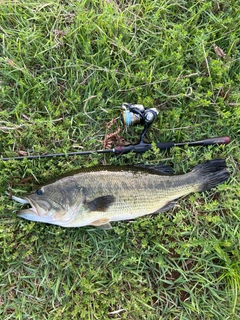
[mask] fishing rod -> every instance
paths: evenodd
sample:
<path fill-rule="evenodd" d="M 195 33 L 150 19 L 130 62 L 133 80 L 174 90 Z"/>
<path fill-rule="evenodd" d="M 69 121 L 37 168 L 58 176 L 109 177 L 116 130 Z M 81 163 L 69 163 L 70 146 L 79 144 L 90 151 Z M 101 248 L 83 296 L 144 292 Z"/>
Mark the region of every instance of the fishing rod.
<path fill-rule="evenodd" d="M 96 150 L 90 151 L 82 151 L 62 153 L 55 153 L 36 155 L 32 155 L 12 157 L 7 158 L 5 157 L 0 158 L 3 161 L 13 160 L 36 159 L 58 157 L 75 156 L 79 156 L 95 154 L 100 154 L 113 153 L 117 155 L 124 154 L 130 152 L 142 153 L 148 150 L 152 149 L 152 143 L 144 143 L 144 138 L 149 129 L 155 120 L 158 114 L 157 108 L 153 108 L 145 109 L 142 105 L 136 104 L 132 105 L 128 103 L 124 103 L 122 106 L 122 112 L 120 118 L 123 125 L 128 126 L 136 125 L 140 124 L 145 126 L 141 134 L 139 143 L 122 146 L 117 146 L 111 149 Z M 222 137 L 218 137 L 205 139 L 197 141 L 179 142 L 178 143 L 172 142 L 164 142 L 156 143 L 155 145 L 160 151 L 171 149 L 172 147 L 195 146 L 201 146 L 216 145 L 227 144 L 230 142 L 230 138 L 227 135 Z"/>
<path fill-rule="evenodd" d="M 96 154 L 100 154 L 113 153 L 117 155 L 124 154 L 130 152 L 143 153 L 148 150 L 152 149 L 152 144 L 141 142 L 139 143 L 130 145 L 122 146 L 117 146 L 112 149 L 108 149 L 89 151 L 70 152 L 64 153 L 56 153 L 36 155 L 21 156 L 5 158 L 0 158 L 3 161 L 13 160 L 36 159 L 47 158 L 58 157 L 75 156 L 79 156 Z M 230 142 L 230 138 L 226 136 L 222 137 L 219 137 L 206 139 L 198 141 L 181 142 L 177 143 L 173 142 L 164 142 L 155 144 L 158 149 L 162 151 L 167 150 L 173 147 L 182 147 L 187 145 L 190 146 L 203 146 L 214 145 L 227 144 Z"/>

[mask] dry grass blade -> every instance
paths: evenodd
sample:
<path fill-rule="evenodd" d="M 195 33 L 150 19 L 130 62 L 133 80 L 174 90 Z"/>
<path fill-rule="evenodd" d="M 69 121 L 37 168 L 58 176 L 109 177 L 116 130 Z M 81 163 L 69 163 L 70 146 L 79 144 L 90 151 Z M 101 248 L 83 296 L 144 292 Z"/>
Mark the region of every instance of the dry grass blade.
<path fill-rule="evenodd" d="M 221 58 L 225 59 L 226 57 L 226 55 L 222 49 L 215 44 L 213 44 L 213 47 L 215 52 L 219 58 Z"/>

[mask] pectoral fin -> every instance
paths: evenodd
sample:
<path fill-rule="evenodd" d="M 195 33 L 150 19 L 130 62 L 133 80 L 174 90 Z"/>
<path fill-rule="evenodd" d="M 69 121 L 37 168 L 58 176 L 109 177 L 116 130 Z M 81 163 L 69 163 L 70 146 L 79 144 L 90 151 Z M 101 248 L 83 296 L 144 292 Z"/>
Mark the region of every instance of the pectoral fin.
<path fill-rule="evenodd" d="M 108 195 L 104 196 L 98 197 L 90 201 L 86 201 L 84 204 L 87 206 L 90 211 L 96 211 L 105 212 L 109 207 L 109 206 L 115 202 L 115 197 L 112 195 Z"/>
<path fill-rule="evenodd" d="M 111 229 L 112 227 L 110 223 L 109 224 L 110 219 L 106 218 L 100 218 L 100 219 L 93 221 L 90 225 L 104 229 Z"/>

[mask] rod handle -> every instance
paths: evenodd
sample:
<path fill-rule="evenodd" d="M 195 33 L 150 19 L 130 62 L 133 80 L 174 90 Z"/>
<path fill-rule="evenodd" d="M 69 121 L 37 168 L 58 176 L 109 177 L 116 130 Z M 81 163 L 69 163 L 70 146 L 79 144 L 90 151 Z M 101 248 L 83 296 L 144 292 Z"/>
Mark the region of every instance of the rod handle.
<path fill-rule="evenodd" d="M 203 145 L 207 145 L 220 144 L 226 144 L 230 143 L 231 140 L 230 139 L 228 136 L 225 136 L 221 137 L 217 137 L 213 138 L 205 139 L 201 142 L 203 142 Z"/>
<path fill-rule="evenodd" d="M 114 153 L 117 154 L 122 154 L 127 153 L 132 151 L 133 152 L 141 153 L 151 149 L 153 145 L 141 142 L 139 144 L 123 146 L 118 146 L 114 148 Z M 174 147 L 174 142 L 165 142 L 161 143 L 157 143 L 156 146 L 161 150 L 166 150 L 171 148 Z"/>
<path fill-rule="evenodd" d="M 120 146 L 116 146 L 114 149 L 114 153 L 117 154 L 124 154 L 130 152 L 135 152 L 139 153 L 144 152 L 152 148 L 151 144 L 141 143 L 133 145 Z"/>
<path fill-rule="evenodd" d="M 171 148 L 175 146 L 175 143 L 173 142 L 163 142 L 159 143 L 156 143 L 157 148 L 159 148 L 161 150 L 166 150 Z"/>

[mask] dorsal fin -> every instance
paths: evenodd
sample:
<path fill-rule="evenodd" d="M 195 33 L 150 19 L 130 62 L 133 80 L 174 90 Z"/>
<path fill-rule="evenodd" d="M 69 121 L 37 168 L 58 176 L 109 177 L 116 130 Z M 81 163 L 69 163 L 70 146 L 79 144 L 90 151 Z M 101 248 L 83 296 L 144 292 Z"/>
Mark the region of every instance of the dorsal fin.
<path fill-rule="evenodd" d="M 135 165 L 135 167 L 149 170 L 150 171 L 154 171 L 156 173 L 164 175 L 169 175 L 173 174 L 173 168 L 171 166 L 163 164 L 154 165 L 150 165 L 138 164 L 140 165 Z"/>

